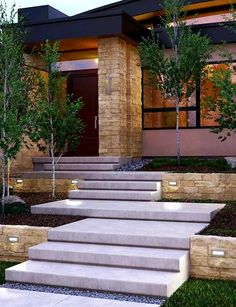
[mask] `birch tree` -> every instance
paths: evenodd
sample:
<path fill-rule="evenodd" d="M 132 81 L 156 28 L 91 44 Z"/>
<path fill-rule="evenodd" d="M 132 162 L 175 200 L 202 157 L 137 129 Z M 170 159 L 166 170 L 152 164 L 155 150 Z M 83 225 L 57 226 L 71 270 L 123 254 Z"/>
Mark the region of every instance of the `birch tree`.
<path fill-rule="evenodd" d="M 55 197 L 56 187 L 56 167 L 61 157 L 65 154 L 68 149 L 74 148 L 78 145 L 80 137 L 84 127 L 81 119 L 79 118 L 78 113 L 82 106 L 82 101 L 79 99 L 74 102 L 73 97 L 67 95 L 64 97 L 61 90 L 66 77 L 62 76 L 57 65 L 60 56 L 59 51 L 59 43 L 57 42 L 51 45 L 49 41 L 46 41 L 42 46 L 42 58 L 44 62 L 47 74 L 47 78 L 39 76 L 39 93 L 37 102 L 35 105 L 35 113 L 36 119 L 34 128 L 31 134 L 31 139 L 34 141 L 41 141 L 43 140 L 48 147 L 51 159 L 52 175 L 52 197 Z"/>
<path fill-rule="evenodd" d="M 204 73 L 204 68 L 211 56 L 211 45 L 208 38 L 192 31 L 192 27 L 185 23 L 183 17 L 183 6 L 185 1 L 165 0 L 163 2 L 164 17 L 162 25 L 162 30 L 167 37 L 170 44 L 168 52 L 158 35 L 153 31 L 148 38 L 144 38 L 139 47 L 142 67 L 147 69 L 150 75 L 153 86 L 161 92 L 164 98 L 170 98 L 174 105 L 176 113 L 176 153 L 178 166 L 180 162 L 181 151 L 179 127 L 180 109 L 182 102 L 187 100 L 195 90 Z"/>
<path fill-rule="evenodd" d="M 32 80 L 34 79 L 32 70 L 25 65 L 24 55 L 25 39 L 25 35 L 21 23 L 15 24 L 14 22 L 16 14 L 15 6 L 13 6 L 8 17 L 6 3 L 1 2 L 0 7 L 0 140 L 1 162 L 2 196 L 1 194 L 2 212 L 2 216 L 4 213 L 4 200 L 7 193 L 6 175 L 10 160 L 16 156 L 24 142 L 24 134 L 25 136 L 31 123 L 30 113 L 31 103 L 30 92 L 34 85 Z"/>

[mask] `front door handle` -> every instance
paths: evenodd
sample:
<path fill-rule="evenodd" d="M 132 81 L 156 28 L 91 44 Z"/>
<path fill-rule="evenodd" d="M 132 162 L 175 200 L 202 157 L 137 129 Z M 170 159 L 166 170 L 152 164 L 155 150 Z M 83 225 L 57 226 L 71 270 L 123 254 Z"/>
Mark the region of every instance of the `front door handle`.
<path fill-rule="evenodd" d="M 98 125 L 97 126 L 98 116 L 95 116 L 95 120 L 94 127 L 96 131 L 97 129 L 97 127 Z"/>

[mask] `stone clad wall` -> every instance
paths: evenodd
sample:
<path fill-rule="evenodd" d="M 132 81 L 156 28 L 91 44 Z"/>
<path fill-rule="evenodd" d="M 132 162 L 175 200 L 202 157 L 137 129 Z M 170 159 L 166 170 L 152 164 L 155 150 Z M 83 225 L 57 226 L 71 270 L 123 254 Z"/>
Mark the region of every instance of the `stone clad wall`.
<path fill-rule="evenodd" d="M 113 37 L 111 38 L 103 38 L 99 39 L 98 57 L 99 57 L 98 71 L 99 103 L 99 155 L 104 156 L 141 156 L 141 135 L 142 129 L 141 124 L 142 120 L 141 109 L 141 69 L 139 65 L 138 54 L 137 48 L 119 37 Z"/>
<path fill-rule="evenodd" d="M 162 197 L 170 199 L 205 199 L 205 200 L 209 199 L 223 201 L 228 200 L 232 200 L 236 198 L 236 174 L 226 173 L 186 173 L 167 173 L 162 175 Z M 176 186 L 170 186 L 168 182 L 172 182 L 176 182 Z"/>
<path fill-rule="evenodd" d="M 10 226 L 0 225 L 0 261 L 8 261 L 19 262 L 24 261 L 28 259 L 28 248 L 30 247 L 47 241 L 47 235 L 48 227 L 42 227 L 20 226 Z M 19 242 L 15 243 L 11 243 L 7 240 L 9 236 L 16 236 L 19 238 Z"/>
<path fill-rule="evenodd" d="M 191 277 L 198 278 L 203 278 L 226 279 L 232 279 L 236 280 L 236 238 L 227 237 L 209 236 L 202 236 L 198 235 L 191 238 L 190 247 L 190 254 L 191 272 L 190 270 Z M 212 250 L 217 250 L 225 252 L 225 257 L 220 257 L 212 256 Z"/>

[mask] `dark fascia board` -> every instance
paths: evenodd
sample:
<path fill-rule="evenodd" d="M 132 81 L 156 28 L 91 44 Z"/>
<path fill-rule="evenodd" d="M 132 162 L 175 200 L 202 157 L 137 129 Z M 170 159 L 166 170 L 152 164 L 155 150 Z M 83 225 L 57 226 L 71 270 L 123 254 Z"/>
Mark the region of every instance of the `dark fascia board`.
<path fill-rule="evenodd" d="M 147 30 L 135 20 L 124 12 L 119 12 L 112 14 L 108 14 L 105 16 L 85 16 L 75 19 L 66 18 L 62 18 L 35 23 L 35 22 L 28 23 L 25 25 L 27 32 L 27 43 L 36 43 L 45 41 L 47 39 L 52 41 L 57 40 L 76 38 L 96 37 L 113 36 L 125 36 L 136 41 L 139 41 L 141 37 L 147 34 Z"/>
<path fill-rule="evenodd" d="M 37 22 L 49 20 L 52 19 L 69 17 L 67 15 L 58 10 L 54 8 L 49 5 L 43 5 L 41 6 L 37 6 L 33 7 L 23 8 L 18 9 L 18 16 L 23 18 L 26 22 L 30 22 L 32 21 Z"/>
<path fill-rule="evenodd" d="M 213 23 L 209 24 L 193 25 L 192 27 L 194 32 L 200 32 L 202 36 L 207 36 L 213 44 L 221 44 L 222 42 L 231 43 L 235 43 L 236 41 L 236 37 L 235 33 L 231 30 L 226 29 L 223 25 L 224 25 L 229 27 L 234 25 L 235 27 L 235 23 L 231 22 L 226 22 L 222 23 Z M 171 43 L 167 35 L 160 26 L 154 29 L 155 33 L 159 35 L 160 41 L 165 47 L 165 48 L 169 48 L 171 47 Z"/>
<path fill-rule="evenodd" d="M 122 10 L 129 14 L 132 17 L 148 13 L 157 11 L 162 10 L 163 6 L 162 4 L 162 0 L 122 0 L 124 1 L 119 1 L 114 3 L 97 8 L 72 16 L 72 18 L 84 15 L 106 13 L 110 12 L 110 13 L 115 11 L 116 10 Z M 192 4 L 206 2 L 210 2 L 210 0 L 186 0 L 185 3 L 188 4 Z"/>

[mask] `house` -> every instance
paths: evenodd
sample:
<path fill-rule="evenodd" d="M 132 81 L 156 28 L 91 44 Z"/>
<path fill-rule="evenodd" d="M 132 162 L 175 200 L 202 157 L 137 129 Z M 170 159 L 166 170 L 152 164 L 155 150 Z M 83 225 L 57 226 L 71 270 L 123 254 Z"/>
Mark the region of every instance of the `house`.
<path fill-rule="evenodd" d="M 160 18 L 163 13 L 160 1 L 152 0 L 124 0 L 70 17 L 49 6 L 43 6 L 19 9 L 19 14 L 26 18 L 28 60 L 36 68 L 43 69 L 38 58 L 29 54 L 33 46 L 38 45 L 48 39 L 52 41 L 59 40 L 61 50 L 60 69 L 69 73 L 66 91 L 78 97 L 82 96 L 85 103 L 81 116 L 86 126 L 85 134 L 76 154 L 86 156 L 130 156 L 134 157 L 167 156 L 175 156 L 175 149 L 174 108 L 145 82 L 145 75 L 140 67 L 137 46 L 142 36 L 148 35 L 148 27 L 160 32 Z M 201 105 L 201 90 L 193 94 L 190 102 L 181 109 L 181 155 L 186 156 L 227 156 L 236 155 L 235 144 L 236 139 L 234 135 L 222 144 L 216 135 L 210 132 L 210 128 L 215 125 L 214 120 L 204 117 Z M 231 51 L 236 50 L 236 35 L 218 24 L 223 20 L 222 15 L 228 13 L 232 1 L 220 0 L 191 0 L 187 6 L 188 18 L 194 20 L 194 28 L 203 34 L 209 36 L 214 44 L 220 44 L 223 40 Z M 216 52 L 211 61 L 210 65 L 219 65 L 221 60 Z M 160 33 L 162 41 L 168 46 L 164 34 Z"/>

